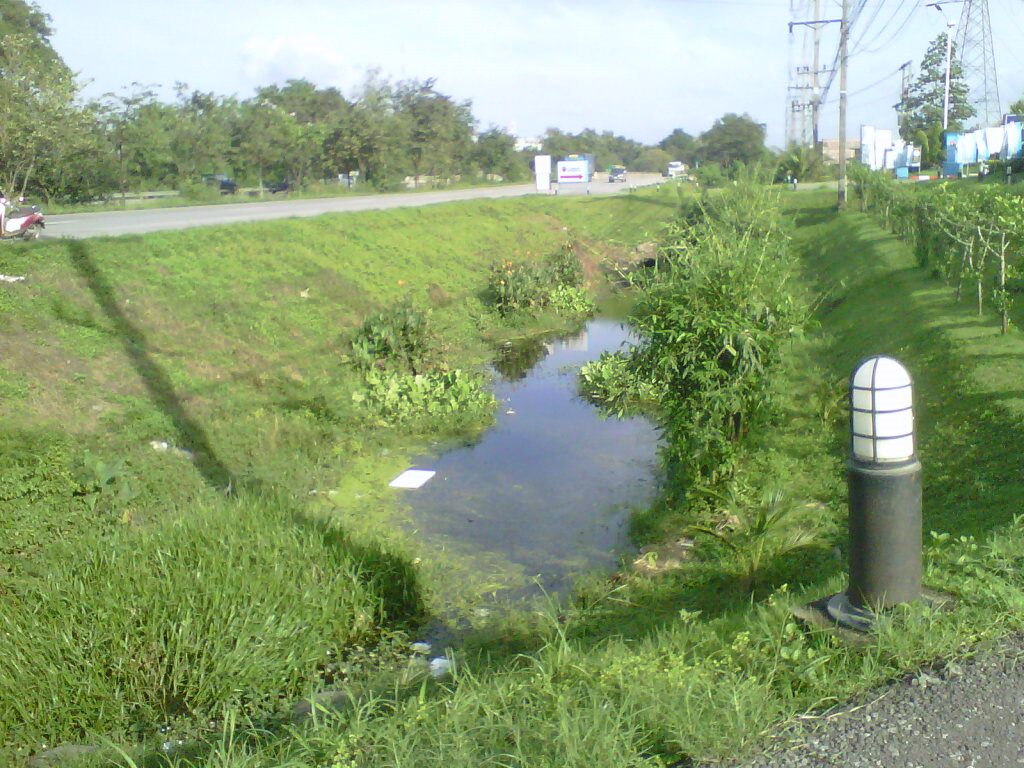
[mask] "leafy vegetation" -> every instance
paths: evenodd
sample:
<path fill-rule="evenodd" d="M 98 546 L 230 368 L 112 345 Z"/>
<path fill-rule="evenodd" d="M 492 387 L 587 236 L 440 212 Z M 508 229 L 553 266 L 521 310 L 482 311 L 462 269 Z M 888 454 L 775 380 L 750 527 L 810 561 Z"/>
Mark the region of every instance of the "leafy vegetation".
<path fill-rule="evenodd" d="M 571 239 L 543 262 L 517 261 L 505 258 L 491 266 L 488 289 L 496 310 L 504 317 L 522 312 L 529 312 L 551 307 L 557 312 L 572 317 L 585 317 L 593 313 L 595 307 L 583 286 L 583 270 L 577 250 L 579 245 Z"/>
<path fill-rule="evenodd" d="M 643 289 L 630 319 L 639 340 L 628 354 L 624 376 L 599 375 L 589 366 L 584 378 L 604 402 L 621 406 L 636 400 L 658 400 L 658 418 L 666 438 L 665 449 L 669 471 L 683 489 L 696 482 L 717 481 L 730 475 L 738 444 L 749 428 L 749 423 L 770 405 L 770 374 L 779 359 L 783 342 L 800 328 L 802 308 L 790 285 L 792 267 L 786 232 L 772 191 L 757 183 L 747 183 L 688 204 L 664 237 L 659 270 Z M 612 392 L 606 387 L 617 382 L 630 388 L 632 392 Z M 597 365 L 609 366 L 607 359 Z"/>
<path fill-rule="evenodd" d="M 1003 336 L 954 304 L 937 300 L 945 290 L 914 265 L 912 252 L 857 213 L 837 216 L 830 197 L 798 194 L 789 201 L 801 280 L 829 297 L 819 305 L 817 330 L 786 347 L 774 382 L 779 414 L 751 433 L 734 475 L 748 483 L 750 502 L 781 481 L 789 501 L 760 507 L 767 514 L 804 498 L 817 502 L 806 514 L 819 516 L 821 541 L 764 563 L 760 569 L 767 597 L 752 603 L 741 582 L 750 562 L 711 539 L 698 544 L 694 560 L 655 576 L 623 575 L 583 588 L 575 605 L 554 607 L 537 625 L 515 625 L 518 653 L 460 654 L 453 678 L 438 685 L 410 686 L 373 694 L 299 732 L 248 739 L 246 730 L 225 731 L 201 759 L 231 765 L 477 766 L 500 759 L 512 765 L 666 766 L 694 760 L 732 759 L 758 747 L 785 722 L 797 730 L 811 715 L 896 677 L 970 653 L 975 644 L 1021 628 L 1024 582 L 1016 564 L 1024 526 L 1013 514 L 1024 494 L 1020 481 L 1022 405 L 1015 376 L 1001 361 L 1024 353 L 1024 342 L 1014 332 Z M 857 359 L 881 346 L 898 352 L 915 374 L 920 452 L 932 478 L 925 490 L 925 524 L 933 530 L 926 553 L 926 584 L 958 595 L 958 607 L 942 611 L 922 604 L 895 610 L 862 645 L 847 645 L 827 631 L 807 628 L 792 618 L 791 607 L 843 588 L 842 563 L 828 548 L 842 545 L 844 447 L 842 419 L 834 418 L 833 393 Z M 897 315 L 883 310 L 896 303 L 904 310 Z"/>
<path fill-rule="evenodd" d="M 1 650 L 9 661 L 0 672 L 0 763 L 17 765 L 44 744 L 114 741 L 129 748 L 171 738 L 157 730 L 170 726 L 175 739 L 236 723 L 272 724 L 280 710 L 320 686 L 337 684 L 352 657 L 392 637 L 402 666 L 409 656 L 401 630 L 468 587 L 452 576 L 447 554 L 422 551 L 399 530 L 400 496 L 386 485 L 431 438 L 472 439 L 493 417 L 493 399 L 478 371 L 504 336 L 562 328 L 566 322 L 548 313 L 508 327 L 484 299 L 489 264 L 500 254 L 555 254 L 564 243 L 566 226 L 598 254 L 611 231 L 619 242 L 642 243 L 667 215 L 668 190 L 612 199 L 523 200 L 466 204 L 80 242 L 46 241 L 0 252 L 0 271 L 29 277 L 0 291 L 0 318 L 5 328 L 0 377 L 0 507 L 4 536 L 0 544 Z M 368 352 L 360 365 L 352 364 L 354 339 Z M 392 382 L 409 397 L 389 402 Z"/>
<path fill-rule="evenodd" d="M 871 173 L 859 165 L 854 171 L 854 190 L 860 201 L 862 210 L 875 212 L 891 230 L 912 243 L 919 265 L 931 269 L 950 283 L 955 282 L 955 299 L 960 301 L 965 281 L 974 283 L 978 316 L 983 313 L 986 295 L 990 297 L 999 313 L 1002 333 L 1006 333 L 1010 319 L 1010 312 L 1024 263 L 1020 258 L 1024 245 L 1024 215 L 1019 192 L 999 186 L 972 189 L 949 183 L 918 189 L 898 185 L 884 173 Z"/>

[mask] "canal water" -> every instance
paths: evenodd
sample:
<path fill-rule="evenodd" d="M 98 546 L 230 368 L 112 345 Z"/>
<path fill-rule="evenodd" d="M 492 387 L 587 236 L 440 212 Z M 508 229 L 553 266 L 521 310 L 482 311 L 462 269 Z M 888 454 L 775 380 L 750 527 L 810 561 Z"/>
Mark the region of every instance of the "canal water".
<path fill-rule="evenodd" d="M 499 402 L 497 422 L 476 444 L 451 450 L 436 457 L 420 457 L 415 466 L 438 472 L 427 484 L 407 496 L 412 518 L 421 538 L 459 556 L 472 558 L 493 571 L 494 590 L 499 597 L 524 597 L 542 590 L 559 593 L 570 587 L 574 575 L 589 571 L 613 569 L 628 544 L 627 527 L 631 512 L 650 503 L 657 489 L 657 431 L 647 419 L 603 419 L 597 409 L 577 396 L 577 373 L 583 364 L 628 342 L 628 330 L 616 320 L 594 319 L 576 336 L 551 340 L 538 339 L 504 349 L 494 365 L 498 377 L 494 390 Z"/>

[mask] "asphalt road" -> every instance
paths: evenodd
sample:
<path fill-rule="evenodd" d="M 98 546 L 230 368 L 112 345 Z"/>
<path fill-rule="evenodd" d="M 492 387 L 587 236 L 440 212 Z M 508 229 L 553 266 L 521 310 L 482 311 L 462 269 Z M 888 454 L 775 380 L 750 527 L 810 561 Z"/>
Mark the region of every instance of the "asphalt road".
<path fill-rule="evenodd" d="M 950 664 L 941 670 L 926 671 L 868 695 L 862 702 L 846 706 L 819 721 L 819 727 L 788 734 L 791 745 L 740 764 L 749 768 L 1010 768 L 1024 764 L 1024 637 L 1017 636 L 965 663 Z"/>
<path fill-rule="evenodd" d="M 223 224 L 318 216 L 326 213 L 377 210 L 404 207 L 416 207 L 463 200 L 508 198 L 535 194 L 534 185 L 521 185 L 453 190 L 314 199 L 284 200 L 231 204 L 47 216 L 43 238 L 82 238 L 136 234 Z M 606 175 L 602 174 L 589 184 L 590 194 L 600 195 L 626 192 L 631 188 L 662 183 L 662 176 L 655 174 L 630 174 L 628 183 L 608 183 Z M 564 185 L 559 193 L 566 195 L 587 194 L 582 185 Z"/>

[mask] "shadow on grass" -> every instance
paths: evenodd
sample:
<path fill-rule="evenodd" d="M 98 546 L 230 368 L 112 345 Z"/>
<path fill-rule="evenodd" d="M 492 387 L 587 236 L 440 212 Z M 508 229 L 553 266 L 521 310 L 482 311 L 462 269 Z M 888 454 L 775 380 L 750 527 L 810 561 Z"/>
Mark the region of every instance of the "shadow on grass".
<path fill-rule="evenodd" d="M 114 330 L 154 405 L 170 419 L 177 433 L 177 443 L 194 455 L 194 463 L 207 484 L 215 488 L 231 487 L 232 475 L 215 453 L 202 426 L 187 413 L 169 377 L 149 353 L 146 336 L 127 316 L 118 301 L 113 288 L 98 268 L 89 251 L 89 247 L 84 241 L 71 241 L 68 245 L 71 263 L 86 283 L 100 308 L 113 326 Z"/>

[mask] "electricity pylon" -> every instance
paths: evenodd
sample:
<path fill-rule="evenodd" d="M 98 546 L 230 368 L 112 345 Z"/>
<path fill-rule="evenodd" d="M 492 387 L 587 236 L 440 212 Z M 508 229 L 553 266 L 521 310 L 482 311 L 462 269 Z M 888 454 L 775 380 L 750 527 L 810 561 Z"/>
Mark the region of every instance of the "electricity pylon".
<path fill-rule="evenodd" d="M 998 125 L 1002 119 L 1001 103 L 999 96 L 989 11 L 988 0 L 964 0 L 956 35 L 957 57 L 963 73 L 964 81 L 968 87 L 969 99 L 975 110 L 975 119 L 981 127 Z"/>

